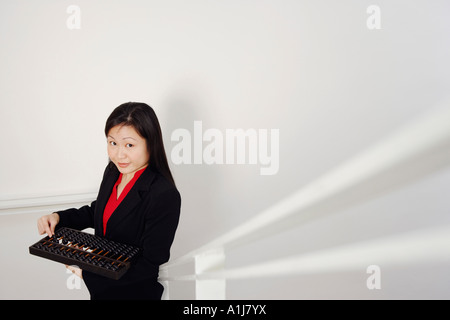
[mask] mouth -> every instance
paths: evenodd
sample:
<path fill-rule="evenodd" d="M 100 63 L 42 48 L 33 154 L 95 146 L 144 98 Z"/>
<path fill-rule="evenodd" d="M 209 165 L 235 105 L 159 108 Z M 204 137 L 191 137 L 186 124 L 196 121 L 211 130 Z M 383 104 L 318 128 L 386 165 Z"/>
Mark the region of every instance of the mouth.
<path fill-rule="evenodd" d="M 118 166 L 122 168 L 127 168 L 125 167 L 129 166 L 129 163 L 118 163 Z"/>

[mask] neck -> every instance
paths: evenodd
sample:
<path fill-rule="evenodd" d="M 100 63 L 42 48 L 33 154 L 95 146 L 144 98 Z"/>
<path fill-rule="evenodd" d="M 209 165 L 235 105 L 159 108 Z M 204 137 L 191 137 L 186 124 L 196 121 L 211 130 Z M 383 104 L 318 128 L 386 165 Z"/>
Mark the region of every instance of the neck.
<path fill-rule="evenodd" d="M 131 181 L 136 173 L 137 172 L 145 168 L 146 167 L 148 166 L 146 165 L 133 172 L 125 174 L 122 174 L 122 182 L 126 183 L 126 184 Z"/>
<path fill-rule="evenodd" d="M 131 172 L 133 173 L 123 174 L 122 177 L 122 182 L 126 184 L 131 181 L 134 176 L 135 172 Z"/>

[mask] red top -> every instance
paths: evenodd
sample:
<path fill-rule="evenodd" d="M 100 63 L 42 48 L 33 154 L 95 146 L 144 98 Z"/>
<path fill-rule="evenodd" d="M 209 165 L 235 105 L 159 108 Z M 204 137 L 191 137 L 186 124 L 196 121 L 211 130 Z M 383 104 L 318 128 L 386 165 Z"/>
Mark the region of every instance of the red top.
<path fill-rule="evenodd" d="M 135 173 L 133 177 L 127 184 L 124 188 L 118 199 L 117 196 L 117 187 L 120 183 L 122 179 L 122 172 L 120 175 L 113 188 L 112 192 L 108 201 L 105 207 L 103 217 L 103 233 L 105 236 L 106 230 L 106 226 L 109 219 L 115 210 L 122 201 L 126 196 L 137 180 L 146 168 L 141 169 Z"/>

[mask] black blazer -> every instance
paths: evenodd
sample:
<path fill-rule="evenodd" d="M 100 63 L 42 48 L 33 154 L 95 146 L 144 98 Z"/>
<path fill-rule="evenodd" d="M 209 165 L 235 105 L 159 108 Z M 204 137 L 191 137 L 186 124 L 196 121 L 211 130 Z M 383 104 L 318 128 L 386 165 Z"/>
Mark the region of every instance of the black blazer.
<path fill-rule="evenodd" d="M 160 174 L 155 172 L 148 166 L 141 175 L 132 188 L 110 217 L 107 224 L 105 238 L 119 242 L 140 247 L 143 251 L 127 272 L 117 281 L 85 271 L 83 271 L 83 279 L 90 293 L 92 299 L 160 299 L 163 291 L 163 286 L 157 282 L 159 266 L 169 260 L 170 250 L 175 234 L 179 219 L 181 200 L 180 195 L 175 186 Z M 115 165 L 110 162 L 105 170 L 97 199 L 89 205 L 84 206 L 78 209 L 70 209 L 58 212 L 60 219 L 58 226 L 63 226 L 80 230 L 90 227 L 94 228 L 96 235 L 103 236 L 103 212 L 111 193 L 112 189 L 120 174 Z"/>

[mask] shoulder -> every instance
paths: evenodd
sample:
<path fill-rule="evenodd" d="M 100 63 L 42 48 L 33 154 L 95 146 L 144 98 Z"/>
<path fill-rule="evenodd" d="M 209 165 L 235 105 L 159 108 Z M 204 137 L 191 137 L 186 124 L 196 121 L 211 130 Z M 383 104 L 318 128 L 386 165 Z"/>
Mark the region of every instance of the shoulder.
<path fill-rule="evenodd" d="M 120 173 L 114 163 L 110 161 L 106 166 L 105 170 L 104 171 L 102 181 L 105 181 L 105 179 L 109 179 L 110 177 L 114 177 L 114 178 L 118 177 Z"/>
<path fill-rule="evenodd" d="M 104 171 L 103 177 L 104 177 L 111 174 L 115 174 L 119 173 L 118 169 L 117 168 L 112 161 L 109 161 Z"/>
<path fill-rule="evenodd" d="M 179 217 L 181 209 L 181 196 L 177 188 L 161 174 L 155 172 L 154 178 L 147 192 L 145 192 L 144 201 L 147 213 L 147 217 L 151 219 L 165 220 L 167 219 L 177 221 Z"/>
<path fill-rule="evenodd" d="M 162 174 L 158 173 L 154 173 L 154 178 L 150 186 L 150 190 L 153 195 L 156 196 L 167 198 L 171 198 L 171 199 L 180 201 L 181 200 L 181 196 L 178 190 L 175 185 L 163 176 Z"/>

